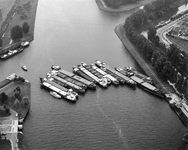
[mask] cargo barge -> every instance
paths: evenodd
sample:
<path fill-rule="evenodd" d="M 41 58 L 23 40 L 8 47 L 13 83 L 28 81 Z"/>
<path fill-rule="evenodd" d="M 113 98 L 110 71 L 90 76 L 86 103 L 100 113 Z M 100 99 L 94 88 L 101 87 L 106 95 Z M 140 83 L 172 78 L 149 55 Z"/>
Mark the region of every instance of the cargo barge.
<path fill-rule="evenodd" d="M 136 87 L 136 82 L 135 82 L 127 77 L 123 75 L 115 70 L 111 68 L 103 62 L 101 62 L 97 60 L 96 62 L 95 60 L 96 65 L 98 66 L 106 72 L 109 73 L 107 72 L 111 72 L 111 74 L 115 74 L 113 76 L 120 80 L 120 79 L 124 81 L 124 83 L 126 83 L 132 86 L 132 87 Z"/>
<path fill-rule="evenodd" d="M 108 74 L 104 71 L 93 64 L 91 64 L 91 67 L 100 73 L 105 77 L 109 78 L 112 82 L 112 83 L 116 85 L 119 84 L 119 81 L 115 78 L 109 74 Z"/>
<path fill-rule="evenodd" d="M 46 83 L 47 82 L 52 85 L 60 89 L 61 89 L 61 90 L 74 95 L 77 99 L 78 97 L 78 93 L 77 93 L 71 89 L 66 88 L 64 85 L 64 84 L 61 83 L 61 82 L 54 78 L 50 77 L 46 79 Z"/>
<path fill-rule="evenodd" d="M 94 81 L 95 79 L 95 82 L 99 84 L 101 86 L 105 88 L 108 86 L 107 80 L 101 79 L 100 79 L 86 69 L 81 65 L 78 65 L 78 69 L 84 73 L 88 76 L 92 78 Z"/>
<path fill-rule="evenodd" d="M 81 87 L 85 87 L 84 90 L 85 88 L 96 89 L 96 84 L 79 76 L 65 70 L 64 70 L 60 68 L 62 67 L 53 65 L 52 64 L 51 69 L 61 73 L 67 76 L 68 77 L 69 77 L 79 82 L 80 82 L 78 86 L 80 85 Z M 82 84 L 84 85 L 81 85 Z"/>
<path fill-rule="evenodd" d="M 64 70 L 59 70 L 57 71 L 54 70 L 50 71 L 57 75 L 60 74 L 61 74 L 61 78 L 65 79 L 65 80 L 74 84 L 84 89 L 85 91 L 87 89 L 87 85 L 70 77 L 68 76 L 64 73 L 66 71 Z"/>
<path fill-rule="evenodd" d="M 67 81 L 68 80 L 63 79 L 64 76 L 61 74 L 56 74 L 55 72 L 55 74 L 52 72 L 51 72 L 49 77 L 47 78 L 51 77 L 59 81 L 59 82 L 63 82 L 61 83 L 65 84 L 70 88 L 71 88 L 77 92 L 82 93 L 82 94 L 85 93 L 85 89 L 81 88 L 81 87 L 76 85 L 72 83 Z"/>
<path fill-rule="evenodd" d="M 109 69 L 104 67 L 101 63 L 98 63 L 100 62 L 96 60 L 95 63 L 95 65 L 108 74 L 109 74 L 115 78 L 120 82 L 118 83 L 125 84 L 125 81 L 118 76 L 114 73 L 109 70 Z"/>
<path fill-rule="evenodd" d="M 135 81 L 130 78 L 129 73 L 125 73 L 127 72 L 125 71 L 121 68 L 119 67 L 115 67 L 115 70 L 119 73 L 121 74 L 126 78 L 128 79 L 125 81 L 128 81 L 130 85 L 131 83 L 133 86 L 133 83 L 136 87 L 137 83 Z"/>
<path fill-rule="evenodd" d="M 47 80 L 44 78 L 42 78 L 40 77 L 41 86 L 51 91 L 53 91 L 60 95 L 64 98 L 71 101 L 75 102 L 77 100 L 75 96 L 71 94 L 61 90 L 61 89 L 58 88 L 52 85 L 45 81 Z"/>
<path fill-rule="evenodd" d="M 88 86 L 86 84 L 79 81 L 67 75 L 69 72 L 65 70 L 62 69 L 58 71 L 58 75 L 59 73 L 63 75 L 61 76 L 64 76 L 64 79 L 67 80 L 67 81 L 72 83 L 78 86 L 79 86 L 84 89 L 87 89 Z"/>
<path fill-rule="evenodd" d="M 74 66 L 73 67 L 73 72 L 78 75 L 82 77 L 91 82 L 96 83 L 96 81 L 94 80 L 89 76 L 79 69 L 78 67 Z"/>
<path fill-rule="evenodd" d="M 136 76 L 144 81 L 149 83 L 153 85 L 154 85 L 152 78 L 138 72 L 134 69 L 132 67 L 128 66 L 129 67 L 125 67 L 124 70 L 130 73 L 131 76 L 131 74 Z"/>
<path fill-rule="evenodd" d="M 130 78 L 136 82 L 141 88 L 157 96 L 164 98 L 164 93 L 157 88 L 153 85 L 149 83 L 144 81 L 143 79 L 138 77 L 139 76 L 135 76 L 132 72 L 128 72 L 125 70 L 119 67 L 116 67 L 116 69 L 120 72 L 125 75 L 128 75 L 129 77 Z"/>
<path fill-rule="evenodd" d="M 103 75 L 99 72 L 94 69 L 93 69 L 91 65 L 87 65 L 86 63 L 82 62 L 81 65 L 87 70 L 94 75 L 100 79 L 105 80 L 107 80 L 107 83 L 110 84 L 111 84 L 111 80 L 105 76 Z"/>

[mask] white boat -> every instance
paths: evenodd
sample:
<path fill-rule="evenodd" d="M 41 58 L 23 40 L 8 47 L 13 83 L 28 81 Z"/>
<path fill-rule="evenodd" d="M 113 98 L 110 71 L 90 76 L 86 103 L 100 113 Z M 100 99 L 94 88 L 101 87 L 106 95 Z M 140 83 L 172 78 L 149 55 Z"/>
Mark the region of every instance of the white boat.
<path fill-rule="evenodd" d="M 51 68 L 53 70 L 60 70 L 61 68 L 61 67 L 56 65 L 52 65 Z"/>
<path fill-rule="evenodd" d="M 29 46 L 30 42 L 28 41 L 24 41 L 23 43 L 22 41 L 20 45 L 23 47 L 25 47 Z"/>
<path fill-rule="evenodd" d="M 28 70 L 26 66 L 24 65 L 22 65 L 21 68 L 25 71 L 27 71 Z"/>
<path fill-rule="evenodd" d="M 62 97 L 60 95 L 53 91 L 51 91 L 50 94 L 51 95 L 56 98 L 60 99 Z"/>

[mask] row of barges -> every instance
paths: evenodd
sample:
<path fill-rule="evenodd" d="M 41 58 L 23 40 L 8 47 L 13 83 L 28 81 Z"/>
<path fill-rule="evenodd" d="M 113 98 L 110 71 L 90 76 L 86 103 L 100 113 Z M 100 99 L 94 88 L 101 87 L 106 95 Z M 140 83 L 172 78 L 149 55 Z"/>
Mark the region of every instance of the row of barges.
<path fill-rule="evenodd" d="M 28 41 L 25 41 L 21 42 L 21 43 L 17 48 L 12 50 L 8 50 L 8 51 L 0 55 L 0 59 L 4 59 L 2 60 L 7 59 L 19 53 L 23 52 L 24 48 L 28 47 L 30 43 Z"/>
<path fill-rule="evenodd" d="M 56 97 L 60 96 L 71 101 L 76 101 L 78 98 L 78 93 L 82 93 L 81 94 L 85 93 L 88 88 L 92 89 L 96 89 L 96 84 L 100 85 L 101 87 L 106 88 L 112 83 L 115 85 L 122 84 L 126 84 L 134 88 L 135 88 L 137 84 L 138 86 L 151 93 L 160 97 L 164 97 L 164 95 L 153 83 L 152 79 L 138 72 L 130 67 L 126 67 L 123 69 L 119 67 L 112 68 L 105 63 L 98 60 L 96 60 L 94 64 L 89 65 L 83 62 L 77 66 L 73 66 L 73 73 L 64 70 L 59 66 L 52 65 L 51 68 L 52 70 L 48 73 L 47 74 L 45 78 L 40 78 L 41 83 L 41 87 L 42 86 L 56 93 L 57 94 L 52 94 L 50 95 L 55 95 Z"/>

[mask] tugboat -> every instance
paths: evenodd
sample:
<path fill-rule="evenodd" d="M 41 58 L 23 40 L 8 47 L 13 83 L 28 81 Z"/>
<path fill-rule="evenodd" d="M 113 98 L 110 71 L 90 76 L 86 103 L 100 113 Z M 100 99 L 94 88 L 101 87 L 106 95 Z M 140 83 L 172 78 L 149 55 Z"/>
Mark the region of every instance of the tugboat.
<path fill-rule="evenodd" d="M 28 70 L 26 66 L 24 65 L 22 65 L 21 68 L 25 71 L 27 71 Z"/>
<path fill-rule="evenodd" d="M 50 95 L 51 95 L 56 98 L 60 99 L 62 97 L 60 95 L 53 91 L 50 91 Z"/>

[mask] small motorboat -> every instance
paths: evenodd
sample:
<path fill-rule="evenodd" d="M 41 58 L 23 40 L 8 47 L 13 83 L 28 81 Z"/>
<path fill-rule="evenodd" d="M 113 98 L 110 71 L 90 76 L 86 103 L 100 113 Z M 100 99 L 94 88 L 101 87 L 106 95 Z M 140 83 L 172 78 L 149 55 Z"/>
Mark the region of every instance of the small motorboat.
<path fill-rule="evenodd" d="M 25 71 L 27 71 L 28 70 L 26 66 L 24 65 L 22 65 L 21 68 Z"/>
<path fill-rule="evenodd" d="M 50 94 L 51 95 L 56 98 L 60 99 L 62 97 L 60 95 L 53 91 L 51 91 Z"/>
<path fill-rule="evenodd" d="M 51 68 L 53 70 L 60 70 L 61 68 L 61 67 L 56 65 L 52 65 Z"/>

